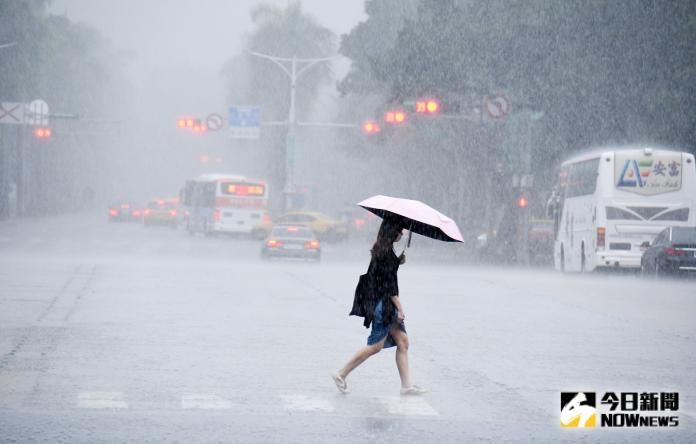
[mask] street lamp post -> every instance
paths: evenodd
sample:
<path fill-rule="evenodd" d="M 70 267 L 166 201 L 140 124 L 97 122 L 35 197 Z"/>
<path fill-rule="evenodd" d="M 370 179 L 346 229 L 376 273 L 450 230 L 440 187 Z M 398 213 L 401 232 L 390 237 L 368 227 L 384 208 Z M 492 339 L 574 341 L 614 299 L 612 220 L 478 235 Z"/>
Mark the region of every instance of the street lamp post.
<path fill-rule="evenodd" d="M 298 58 L 294 56 L 291 58 L 279 57 L 252 51 L 248 51 L 249 55 L 269 60 L 279 66 L 284 73 L 287 74 L 290 80 L 290 105 L 288 115 L 288 128 L 286 140 L 285 161 L 285 183 L 284 192 L 286 196 L 285 209 L 291 207 L 291 195 L 294 191 L 294 167 L 295 135 L 297 123 L 296 118 L 295 104 L 296 100 L 296 85 L 297 79 L 305 73 L 312 67 L 320 63 L 332 60 L 338 58 L 338 55 L 321 58 Z M 298 70 L 298 63 L 303 65 Z"/>

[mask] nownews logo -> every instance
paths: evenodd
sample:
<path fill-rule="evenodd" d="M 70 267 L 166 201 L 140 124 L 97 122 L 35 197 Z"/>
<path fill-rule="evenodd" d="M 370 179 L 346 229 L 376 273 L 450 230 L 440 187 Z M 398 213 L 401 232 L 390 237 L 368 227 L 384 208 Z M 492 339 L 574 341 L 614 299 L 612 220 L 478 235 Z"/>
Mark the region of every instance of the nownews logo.
<path fill-rule="evenodd" d="M 595 427 L 596 419 L 596 394 L 593 392 L 561 392 L 561 426 L 576 428 Z"/>
<path fill-rule="evenodd" d="M 601 399 L 601 405 L 609 407 L 598 411 L 595 392 L 561 392 L 561 426 L 565 428 L 590 428 L 596 426 L 597 415 L 600 414 L 600 426 L 612 428 L 661 427 L 675 427 L 679 425 L 679 418 L 677 414 L 679 406 L 679 392 L 605 392 Z"/>

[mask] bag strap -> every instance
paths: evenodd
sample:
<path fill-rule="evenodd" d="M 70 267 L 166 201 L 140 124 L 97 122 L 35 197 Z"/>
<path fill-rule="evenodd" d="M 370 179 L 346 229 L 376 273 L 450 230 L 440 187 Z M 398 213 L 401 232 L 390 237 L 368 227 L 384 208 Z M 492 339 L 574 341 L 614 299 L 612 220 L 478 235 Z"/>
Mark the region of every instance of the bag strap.
<path fill-rule="evenodd" d="M 373 268 L 374 258 L 371 258 L 371 260 L 369 264 L 367 269 L 366 274 L 370 275 Z"/>

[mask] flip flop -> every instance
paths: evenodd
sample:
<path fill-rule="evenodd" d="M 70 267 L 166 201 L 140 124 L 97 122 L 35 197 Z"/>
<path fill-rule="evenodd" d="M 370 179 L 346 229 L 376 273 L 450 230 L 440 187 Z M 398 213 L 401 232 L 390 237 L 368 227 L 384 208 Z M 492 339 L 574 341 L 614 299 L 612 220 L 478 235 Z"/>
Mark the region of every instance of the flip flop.
<path fill-rule="evenodd" d="M 337 388 L 342 394 L 345 394 L 350 393 L 349 392 L 346 381 L 339 375 L 338 374 L 334 374 L 333 373 L 332 378 Z"/>
<path fill-rule="evenodd" d="M 400 389 L 400 394 L 404 396 L 414 396 L 421 395 L 429 392 L 427 390 L 415 385 L 412 385 L 412 386 Z"/>

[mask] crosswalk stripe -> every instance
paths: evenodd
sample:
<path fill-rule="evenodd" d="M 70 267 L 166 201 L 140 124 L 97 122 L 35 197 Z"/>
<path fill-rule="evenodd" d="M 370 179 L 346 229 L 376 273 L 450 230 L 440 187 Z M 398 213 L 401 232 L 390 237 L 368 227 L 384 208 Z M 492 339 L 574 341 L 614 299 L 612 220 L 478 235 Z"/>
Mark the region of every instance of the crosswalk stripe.
<path fill-rule="evenodd" d="M 193 394 L 191 395 L 183 395 L 181 399 L 181 409 L 229 409 L 233 407 L 231 402 L 213 394 Z"/>
<path fill-rule="evenodd" d="M 402 416 L 439 416 L 438 412 L 422 397 L 400 396 L 401 397 L 355 398 L 350 403 L 350 398 L 341 397 L 341 410 L 347 407 L 350 412 L 358 404 L 363 415 L 366 407 L 371 410 L 369 406 L 380 406 L 372 413 Z M 283 410 L 291 412 L 318 413 L 336 413 L 336 408 L 330 400 L 320 397 L 296 393 L 279 395 Z M 126 395 L 122 392 L 112 391 L 85 391 L 79 393 L 77 399 L 77 407 L 83 409 L 128 409 L 129 405 Z M 229 410 L 234 408 L 233 402 L 218 395 L 210 393 L 181 394 L 180 401 L 180 408 L 184 410 Z"/>
<path fill-rule="evenodd" d="M 82 392 L 78 394 L 77 408 L 94 409 L 123 409 L 128 408 L 128 404 L 125 395 L 121 392 Z"/>
<path fill-rule="evenodd" d="M 420 397 L 408 396 L 402 396 L 398 398 L 381 398 L 380 401 L 386 408 L 388 413 L 393 415 L 414 416 L 437 416 L 438 412 L 424 399 Z"/>
<path fill-rule="evenodd" d="M 312 398 L 302 394 L 289 394 L 280 396 L 286 410 L 292 411 L 311 412 L 334 412 L 334 407 L 326 400 L 318 398 Z"/>

